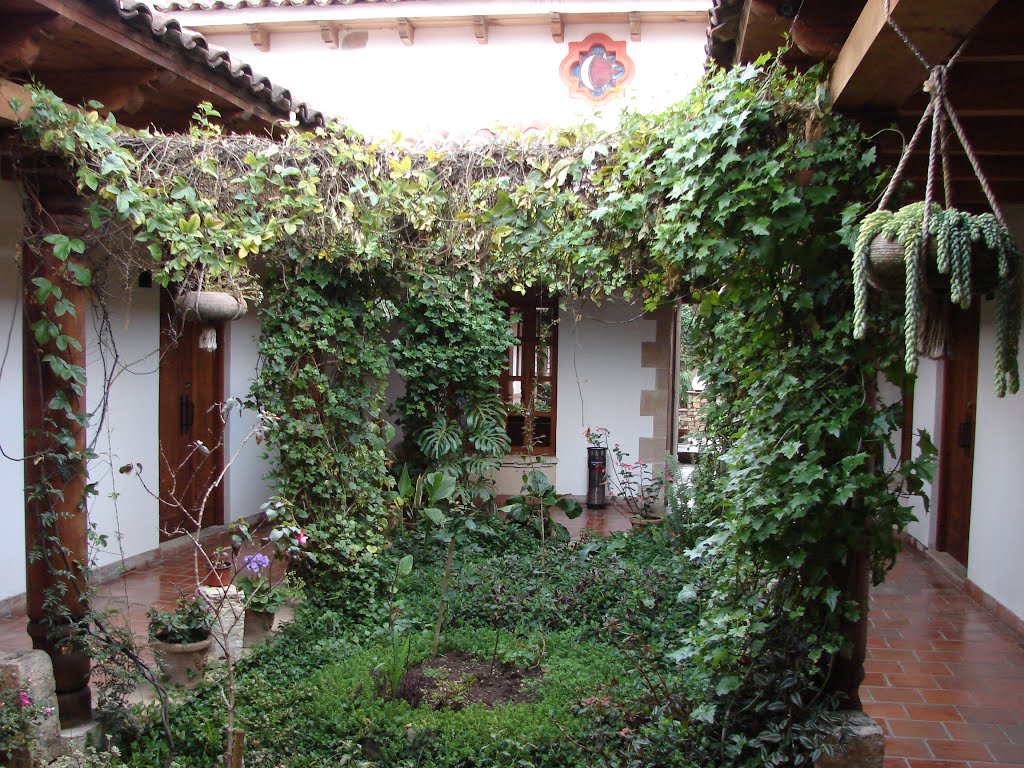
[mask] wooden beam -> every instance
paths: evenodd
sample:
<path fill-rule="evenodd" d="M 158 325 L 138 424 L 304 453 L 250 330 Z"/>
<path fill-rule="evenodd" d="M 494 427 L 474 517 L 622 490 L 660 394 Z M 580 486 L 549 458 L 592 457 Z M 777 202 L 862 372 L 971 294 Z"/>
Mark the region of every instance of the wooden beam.
<path fill-rule="evenodd" d="M 1019 85 L 1024 82 L 1024 58 L 1019 61 L 1005 61 L 993 62 L 961 59 L 949 70 L 947 78 L 947 91 L 950 102 L 959 116 L 1009 115 L 1020 116 L 1024 111 L 1024 93 Z M 928 97 L 922 90 L 909 98 L 902 108 L 921 114 L 927 105 Z"/>
<path fill-rule="evenodd" d="M 555 43 L 560 43 L 564 42 L 564 21 L 561 13 L 553 12 L 548 14 L 549 25 L 552 38 Z"/>
<path fill-rule="evenodd" d="M 262 26 L 255 24 L 247 24 L 246 26 L 252 43 L 254 47 L 261 51 L 266 52 L 270 50 L 270 32 Z"/>
<path fill-rule="evenodd" d="M 334 49 L 339 48 L 339 29 L 329 22 L 322 21 L 318 24 L 322 40 L 329 48 Z"/>
<path fill-rule="evenodd" d="M 473 20 L 474 35 L 479 44 L 487 44 L 488 40 L 488 21 L 486 16 L 475 16 Z"/>
<path fill-rule="evenodd" d="M 763 53 L 776 50 L 784 41 L 784 35 L 790 28 L 792 21 L 778 14 L 776 5 L 762 0 L 751 0 L 744 4 L 740 18 L 736 41 L 736 63 L 749 63 L 755 60 Z"/>
<path fill-rule="evenodd" d="M 638 12 L 630 12 L 628 16 L 631 39 L 634 42 L 641 42 L 641 14 Z"/>
<path fill-rule="evenodd" d="M 835 106 L 842 110 L 897 108 L 926 80 L 928 72 L 886 21 L 885 0 L 868 0 L 838 57 L 832 71 L 830 86 Z M 958 0 L 952 3 L 939 3 L 934 0 L 889 0 L 893 19 L 931 64 L 942 64 L 994 6 L 998 0 Z"/>
<path fill-rule="evenodd" d="M 399 18 L 397 21 L 397 27 L 399 36 L 402 43 L 407 46 L 412 46 L 414 42 L 415 29 L 408 18 Z"/>

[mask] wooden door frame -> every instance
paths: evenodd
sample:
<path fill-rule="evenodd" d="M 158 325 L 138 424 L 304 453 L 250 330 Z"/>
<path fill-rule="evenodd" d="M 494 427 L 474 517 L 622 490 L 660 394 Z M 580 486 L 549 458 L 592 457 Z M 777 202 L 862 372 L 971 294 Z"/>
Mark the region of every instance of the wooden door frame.
<path fill-rule="evenodd" d="M 168 352 L 177 345 L 172 345 L 167 332 L 168 327 L 177 322 L 172 297 L 168 290 L 162 288 L 160 302 L 160 352 L 158 404 L 158 453 L 160 461 L 158 487 L 162 495 L 169 470 L 162 447 L 167 436 L 167 432 L 174 420 L 165 410 L 164 387 L 169 385 L 164 373 L 167 365 Z M 216 363 L 213 373 L 214 402 L 224 402 L 226 355 L 225 350 L 226 338 L 223 323 L 217 323 L 217 340 Z M 204 512 L 202 529 L 223 525 L 226 517 L 224 482 L 220 482 L 212 491 L 207 502 L 207 508 Z M 211 450 L 215 464 L 214 473 L 219 474 L 223 470 L 225 458 L 224 441 L 227 436 L 226 426 L 220 436 L 221 446 Z M 160 542 L 169 541 L 179 537 L 164 536 L 161 520 L 161 516 L 158 512 L 158 526 Z"/>
<path fill-rule="evenodd" d="M 951 310 L 950 331 L 953 347 L 951 353 L 943 360 L 942 375 L 942 399 L 937 487 L 935 549 L 948 553 L 966 567 L 968 560 L 973 479 L 977 424 L 977 397 L 980 337 L 980 310 L 977 299 L 968 310 Z M 962 455 L 963 447 L 959 444 L 962 421 L 955 417 L 962 411 L 968 413 L 970 425 L 964 434 L 970 445 L 970 457 L 967 461 Z M 966 536 L 954 540 L 953 521 L 958 516 L 964 518 L 963 525 Z M 954 498 L 953 482 L 961 484 L 959 498 Z"/>

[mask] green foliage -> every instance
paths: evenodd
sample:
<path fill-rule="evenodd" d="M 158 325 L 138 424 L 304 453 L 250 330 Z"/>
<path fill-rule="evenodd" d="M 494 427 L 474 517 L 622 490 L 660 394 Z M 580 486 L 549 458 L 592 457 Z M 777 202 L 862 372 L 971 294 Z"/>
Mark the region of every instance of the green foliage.
<path fill-rule="evenodd" d="M 150 636 L 154 639 L 173 644 L 182 644 L 198 642 L 209 637 L 213 623 L 213 616 L 209 609 L 193 596 L 191 597 L 182 597 L 172 611 L 165 611 L 154 608 L 148 612 Z"/>
<path fill-rule="evenodd" d="M 320 260 L 296 265 L 291 272 L 267 281 L 262 311 L 261 364 L 252 392 L 257 402 L 276 422 L 265 443 L 277 495 L 289 501 L 289 511 L 308 536 L 308 557 L 297 562 L 297 571 L 317 600 L 363 604 L 377 595 L 380 585 L 377 555 L 384 546 L 383 532 L 388 512 L 385 500 L 393 481 L 386 470 L 386 445 L 390 430 L 381 417 L 389 357 L 381 335 L 388 318 L 375 294 L 387 291 L 387 282 L 371 273 L 347 274 Z"/>
<path fill-rule="evenodd" d="M 450 277 L 428 273 L 409 287 L 407 298 L 398 309 L 401 328 L 392 343 L 396 369 L 405 382 L 406 392 L 395 404 L 403 434 L 406 459 L 416 471 L 441 468 L 457 479 L 473 497 L 488 499 L 494 496 L 489 476 L 500 467 L 500 461 L 509 449 L 504 410 L 494 385 L 507 360 L 507 349 L 513 343 L 503 305 L 480 283 L 477 272 L 468 272 Z"/>
<path fill-rule="evenodd" d="M 532 470 L 522 476 L 523 482 L 520 494 L 509 498 L 507 505 L 500 508 L 510 522 L 531 526 L 542 540 L 550 538 L 563 542 L 570 540 L 567 528 L 551 518 L 551 510 L 558 509 L 570 519 L 574 519 L 582 513 L 581 504 L 566 494 L 557 494 L 554 486 L 541 470 Z"/>

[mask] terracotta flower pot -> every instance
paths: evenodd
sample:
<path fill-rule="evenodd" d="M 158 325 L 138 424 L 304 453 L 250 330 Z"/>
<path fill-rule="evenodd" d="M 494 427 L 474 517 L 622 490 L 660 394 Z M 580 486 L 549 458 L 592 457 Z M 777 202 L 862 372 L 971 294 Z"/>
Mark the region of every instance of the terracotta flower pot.
<path fill-rule="evenodd" d="M 232 566 L 230 562 L 218 563 L 214 562 L 212 567 L 208 572 L 203 582 L 205 586 L 214 587 L 226 587 L 231 585 L 234 576 Z"/>
<path fill-rule="evenodd" d="M 154 638 L 151 642 L 158 666 L 172 684 L 187 689 L 195 688 L 201 680 L 205 669 L 208 653 L 213 641 L 212 635 L 205 639 L 194 643 L 167 643 Z"/>
<path fill-rule="evenodd" d="M 276 614 L 269 612 L 245 609 L 244 637 L 243 642 L 245 647 L 264 641 L 271 634 Z"/>

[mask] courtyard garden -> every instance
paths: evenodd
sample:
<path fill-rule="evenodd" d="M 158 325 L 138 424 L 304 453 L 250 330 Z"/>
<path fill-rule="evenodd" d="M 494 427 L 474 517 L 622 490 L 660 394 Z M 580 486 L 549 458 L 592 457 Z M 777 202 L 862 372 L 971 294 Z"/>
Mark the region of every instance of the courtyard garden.
<path fill-rule="evenodd" d="M 881 581 L 899 549 L 895 533 L 911 519 L 899 494 L 917 492 L 929 471 L 930 442 L 898 464 L 892 438 L 902 414 L 877 391 L 882 375 L 899 388 L 915 368 L 919 307 L 913 295 L 898 307 L 864 293 L 856 231 L 886 180 L 870 144 L 854 125 L 829 111 L 817 70 L 800 76 L 767 59 L 760 66 L 710 73 L 686 102 L 658 115 L 627 114 L 612 134 L 583 126 L 544 137 L 503 136 L 487 143 L 440 147 L 371 144 L 339 125 L 270 139 L 223 134 L 209 108 L 199 113 L 189 135 L 136 133 L 40 90 L 22 127 L 27 143 L 64 157 L 85 200 L 94 230 L 81 236 L 35 233 L 65 266 L 63 278 L 107 302 L 142 270 L 172 290 L 219 290 L 258 307 L 261 361 L 248 400 L 228 405 L 256 415 L 250 437 L 266 449 L 275 495 L 259 528 L 234 527 L 236 551 L 263 543 L 264 560 L 246 560 L 252 579 L 279 561 L 299 601 L 294 621 L 226 666 L 209 670 L 194 691 L 131 711 L 124 681 L 140 675 L 163 686 L 133 644 L 99 615 L 75 623 L 111 688 L 97 702 L 122 760 L 128 765 L 235 766 L 720 766 L 809 765 L 833 743 L 835 710 L 857 705 L 857 625 L 864 617 L 867 578 Z M 505 296 L 532 291 L 602 302 L 622 296 L 655 307 L 681 299 L 694 307 L 686 344 L 707 387 L 700 457 L 690 485 L 666 462 L 663 493 L 631 487 L 626 496 L 665 508 L 665 521 L 629 535 L 568 541 L 550 512 L 573 516 L 579 509 L 535 472 L 526 473 L 522 494 L 498 507 L 492 477 L 509 451 L 506 405 L 494 390 L 511 342 Z M 69 309 L 55 283 L 37 277 L 35 339 L 67 391 L 47 407 L 69 415 L 84 371 L 64 354 L 72 347 L 59 322 Z M 63 417 L 51 420 L 53 470 L 30 491 L 54 499 L 61 473 L 82 456 Z M 1011 243 L 999 252 L 1007 339 L 1017 337 L 1018 253 Z M 1017 389 L 1016 347 L 999 352 L 996 390 Z M 250 581 L 244 597 L 254 607 L 270 608 L 270 585 Z M 405 381 L 404 393 L 389 403 L 386 386 L 393 370 Z M 50 516 L 53 546 L 59 548 L 58 518 Z M 203 623 L 181 614 L 177 630 Z M 1000 238 L 979 225 L 974 239 Z"/>

